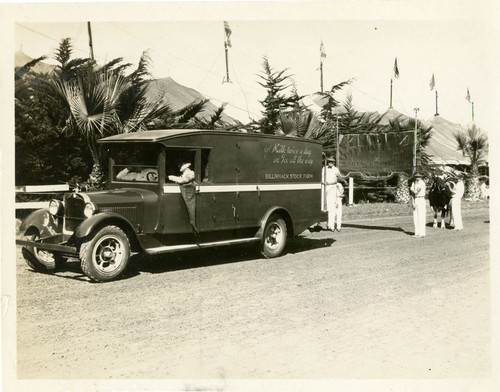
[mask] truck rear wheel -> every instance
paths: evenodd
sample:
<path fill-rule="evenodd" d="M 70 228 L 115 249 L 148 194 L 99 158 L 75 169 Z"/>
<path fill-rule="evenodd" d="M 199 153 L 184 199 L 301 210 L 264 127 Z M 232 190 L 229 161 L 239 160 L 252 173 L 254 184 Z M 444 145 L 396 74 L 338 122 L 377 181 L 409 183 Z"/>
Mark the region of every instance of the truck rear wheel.
<path fill-rule="evenodd" d="M 116 278 L 124 271 L 128 264 L 130 257 L 130 244 L 127 236 L 118 226 L 106 226 L 90 237 L 90 239 L 81 243 L 80 252 L 81 267 L 84 273 L 93 281 L 99 282 L 108 281 Z"/>
<path fill-rule="evenodd" d="M 287 227 L 285 221 L 278 215 L 275 214 L 270 217 L 266 223 L 262 240 L 261 247 L 261 254 L 267 258 L 271 258 L 279 256 L 283 251 L 285 247 L 287 239 Z"/>
<path fill-rule="evenodd" d="M 43 250 L 33 247 L 26 246 L 22 248 L 22 252 L 25 260 L 28 266 L 35 271 L 40 272 L 50 272 L 55 270 L 57 264 L 60 258 L 60 256 L 49 251 Z M 29 241 L 35 241 L 40 238 L 38 232 L 32 231 L 28 231 L 24 234 L 23 239 Z"/>

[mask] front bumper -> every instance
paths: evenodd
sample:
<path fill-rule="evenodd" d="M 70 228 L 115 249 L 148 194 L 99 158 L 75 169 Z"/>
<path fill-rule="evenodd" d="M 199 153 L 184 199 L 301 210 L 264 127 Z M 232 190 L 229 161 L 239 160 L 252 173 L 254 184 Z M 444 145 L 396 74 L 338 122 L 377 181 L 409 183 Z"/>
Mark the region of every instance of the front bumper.
<path fill-rule="evenodd" d="M 68 245 L 68 241 L 71 236 L 66 234 L 57 234 L 49 237 L 45 237 L 38 241 L 34 241 L 26 240 L 16 239 L 16 245 L 22 245 L 32 247 L 42 250 L 55 251 L 64 253 L 69 254 L 78 254 L 78 250 L 76 246 Z"/>

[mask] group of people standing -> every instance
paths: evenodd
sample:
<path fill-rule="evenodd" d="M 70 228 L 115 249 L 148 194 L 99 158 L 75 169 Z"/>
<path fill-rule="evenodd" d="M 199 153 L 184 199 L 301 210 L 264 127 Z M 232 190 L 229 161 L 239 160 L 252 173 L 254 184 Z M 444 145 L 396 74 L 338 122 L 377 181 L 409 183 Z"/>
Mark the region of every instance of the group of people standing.
<path fill-rule="evenodd" d="M 426 202 L 425 198 L 426 190 L 426 185 L 423 179 L 423 175 L 417 172 L 414 176 L 414 180 L 410 187 L 410 195 L 412 199 L 413 216 L 415 231 L 414 237 L 425 237 L 426 233 Z M 461 211 L 461 200 L 464 194 L 465 188 L 463 180 L 460 176 L 457 176 L 455 181 L 449 180 L 446 185 L 451 193 L 451 211 L 450 224 L 454 226 L 454 230 L 458 231 L 463 230 L 463 225 Z"/>
<path fill-rule="evenodd" d="M 327 230 L 334 231 L 340 231 L 342 224 L 342 203 L 344 195 L 344 188 L 339 169 L 334 166 L 334 160 L 328 157 L 327 165 L 323 173 L 323 182 L 325 185 L 325 206 L 328 213 Z M 426 236 L 426 185 L 423 179 L 423 175 L 417 172 L 410 187 L 410 194 L 412 202 L 414 226 L 415 230 L 413 237 L 420 238 Z M 458 231 L 463 230 L 463 226 L 461 210 L 461 200 L 464 194 L 465 188 L 463 179 L 458 175 L 454 180 L 447 181 L 447 186 L 451 194 L 451 208 L 450 225 L 454 226 L 454 230 Z"/>

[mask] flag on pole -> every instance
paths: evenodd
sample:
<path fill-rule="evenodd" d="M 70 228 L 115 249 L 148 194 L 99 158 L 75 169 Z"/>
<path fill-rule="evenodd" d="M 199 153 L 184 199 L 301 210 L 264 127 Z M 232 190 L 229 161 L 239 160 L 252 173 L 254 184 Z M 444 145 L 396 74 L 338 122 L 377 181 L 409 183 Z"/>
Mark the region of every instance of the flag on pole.
<path fill-rule="evenodd" d="M 321 40 L 320 48 L 320 52 L 321 64 L 326 57 L 327 57 L 326 54 L 323 43 Z"/>
<path fill-rule="evenodd" d="M 435 85 L 435 78 L 433 73 L 430 83 L 430 87 L 431 91 L 434 89 Z"/>
<path fill-rule="evenodd" d="M 395 78 L 399 78 L 399 71 L 397 63 L 397 57 L 395 58 L 394 69 L 394 74 Z"/>
<path fill-rule="evenodd" d="M 232 32 L 227 21 L 224 21 L 225 39 L 225 44 L 227 47 L 231 47 L 231 43 L 230 38 Z"/>
<path fill-rule="evenodd" d="M 469 90 L 469 88 L 467 88 L 467 92 L 466 99 L 468 102 L 471 102 L 471 98 Z"/>

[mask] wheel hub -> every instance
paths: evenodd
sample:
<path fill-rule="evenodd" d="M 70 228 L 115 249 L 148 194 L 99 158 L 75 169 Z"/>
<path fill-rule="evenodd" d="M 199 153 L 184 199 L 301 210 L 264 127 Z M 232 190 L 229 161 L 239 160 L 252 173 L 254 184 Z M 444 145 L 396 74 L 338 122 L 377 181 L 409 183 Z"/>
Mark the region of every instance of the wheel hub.
<path fill-rule="evenodd" d="M 97 246 L 95 254 L 95 262 L 97 267 L 102 271 L 108 271 L 113 270 L 119 266 L 123 260 L 122 249 L 121 243 L 114 237 L 104 237 Z"/>

